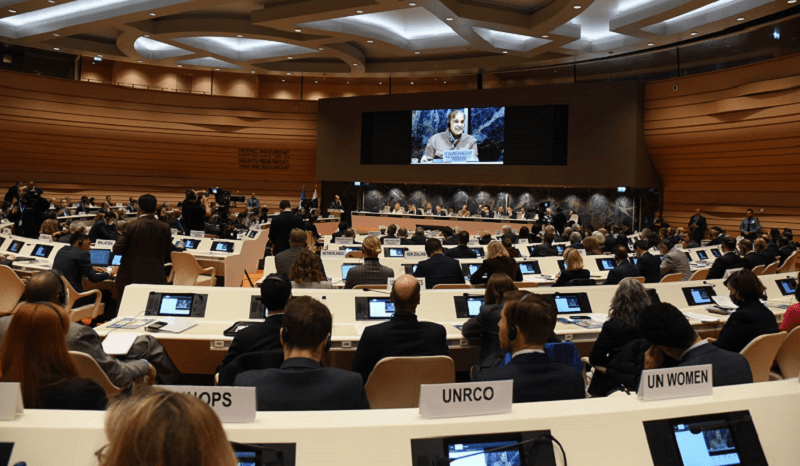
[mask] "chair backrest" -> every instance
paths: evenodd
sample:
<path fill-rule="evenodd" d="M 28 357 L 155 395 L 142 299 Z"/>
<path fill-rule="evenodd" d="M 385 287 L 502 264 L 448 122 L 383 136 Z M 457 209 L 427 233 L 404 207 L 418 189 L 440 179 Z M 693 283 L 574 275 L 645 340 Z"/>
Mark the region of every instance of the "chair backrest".
<path fill-rule="evenodd" d="M 779 267 L 779 262 L 776 261 L 771 264 L 767 265 L 763 272 L 762 271 L 762 275 L 768 275 L 777 273 L 778 265 Z"/>
<path fill-rule="evenodd" d="M 795 269 L 795 261 L 797 250 L 789 256 L 781 266 L 776 269 L 776 273 L 784 273 L 793 272 Z"/>
<path fill-rule="evenodd" d="M 705 280 L 710 270 L 710 268 L 704 268 L 698 270 L 690 277 L 690 281 L 694 281 Z"/>
<path fill-rule="evenodd" d="M 752 340 L 740 353 L 749 361 L 754 382 L 763 382 L 769 380 L 769 371 L 782 344 L 786 337 L 786 332 L 781 332 L 777 333 L 761 335 Z"/>
<path fill-rule="evenodd" d="M 69 314 L 69 318 L 71 322 L 79 322 L 84 319 L 93 319 L 102 314 L 104 310 L 104 306 L 101 301 L 102 295 L 99 290 L 92 290 L 82 293 L 76 291 L 65 277 L 60 277 L 68 294 L 68 299 L 65 309 Z M 80 299 L 90 295 L 95 294 L 95 302 L 76 308 L 74 306 L 75 302 Z"/>
<path fill-rule="evenodd" d="M 569 287 L 576 286 L 592 286 L 596 285 L 596 280 L 590 278 L 588 279 L 582 278 L 578 278 L 576 279 L 572 279 L 567 282 L 565 286 Z"/>
<path fill-rule="evenodd" d="M 762 275 L 766 267 L 765 265 L 758 265 L 753 268 L 752 271 L 755 275 Z"/>
<path fill-rule="evenodd" d="M 412 408 L 419 406 L 420 385 L 424 384 L 455 383 L 455 369 L 453 360 L 447 356 L 418 356 L 416 357 L 390 357 L 381 359 L 372 372 L 365 386 L 367 396 L 373 409 Z"/>
<path fill-rule="evenodd" d="M 629 280 L 633 280 L 637 281 L 641 283 L 645 283 L 646 282 L 646 278 L 642 276 L 636 276 L 632 277 L 627 277 L 620 281 Z"/>
<path fill-rule="evenodd" d="M 284 358 L 283 350 L 277 350 L 245 353 L 238 356 L 232 361 L 223 367 L 219 374 L 217 385 L 224 386 L 232 386 L 236 377 L 239 373 L 251 370 L 256 370 L 272 368 L 279 368 L 283 362 Z"/>
<path fill-rule="evenodd" d="M 535 288 L 539 287 L 538 283 L 534 282 L 514 282 L 514 284 L 518 289 L 525 288 Z"/>
<path fill-rule="evenodd" d="M 363 258 L 363 252 L 359 251 L 350 251 L 344 256 L 347 258 Z"/>
<path fill-rule="evenodd" d="M 112 383 L 108 376 L 102 369 L 96 360 L 87 354 L 76 351 L 69 351 L 70 357 L 76 368 L 79 377 L 90 379 L 101 386 L 110 400 L 124 390 L 126 387 L 118 387 Z"/>
<path fill-rule="evenodd" d="M 800 327 L 796 327 L 788 333 L 777 354 L 775 359 L 780 369 L 781 373 L 784 378 L 797 378 L 800 374 Z"/>
<path fill-rule="evenodd" d="M 13 311 L 24 294 L 25 289 L 25 285 L 13 270 L 9 266 L 2 265 L 0 268 L 0 314 L 7 314 Z"/>
<path fill-rule="evenodd" d="M 386 290 L 387 286 L 388 285 L 378 285 L 360 284 L 362 285 L 357 285 L 353 287 L 353 289 L 357 289 L 376 290 Z"/>
<path fill-rule="evenodd" d="M 672 273 L 663 276 L 660 281 L 661 283 L 672 282 L 676 282 L 681 281 L 683 276 L 682 273 Z"/>
<path fill-rule="evenodd" d="M 468 284 L 437 284 L 431 289 L 468 289 L 472 288 L 472 286 Z"/>
<path fill-rule="evenodd" d="M 202 268 L 197 261 L 191 254 L 184 252 L 172 252 L 171 255 L 172 266 L 174 271 L 173 280 L 173 285 L 188 286 L 195 286 L 197 282 L 197 278 L 202 273 Z"/>

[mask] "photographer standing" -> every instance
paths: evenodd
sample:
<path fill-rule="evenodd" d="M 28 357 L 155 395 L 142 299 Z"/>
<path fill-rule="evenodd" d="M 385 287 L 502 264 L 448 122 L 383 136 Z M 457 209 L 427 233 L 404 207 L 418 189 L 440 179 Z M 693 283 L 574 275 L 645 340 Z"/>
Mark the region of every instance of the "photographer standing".
<path fill-rule="evenodd" d="M 12 205 L 8 219 L 14 223 L 13 234 L 30 238 L 38 238 L 40 228 L 43 221 L 43 214 L 49 210 L 49 202 L 41 197 L 42 191 L 34 186 L 28 188 L 24 186 L 19 186 L 19 199 L 15 199 Z"/>
<path fill-rule="evenodd" d="M 196 231 L 205 231 L 205 218 L 211 216 L 211 210 L 207 200 L 207 191 L 201 191 L 197 194 L 194 190 L 190 189 L 186 191 L 186 198 L 182 204 L 182 218 L 187 232 Z"/>

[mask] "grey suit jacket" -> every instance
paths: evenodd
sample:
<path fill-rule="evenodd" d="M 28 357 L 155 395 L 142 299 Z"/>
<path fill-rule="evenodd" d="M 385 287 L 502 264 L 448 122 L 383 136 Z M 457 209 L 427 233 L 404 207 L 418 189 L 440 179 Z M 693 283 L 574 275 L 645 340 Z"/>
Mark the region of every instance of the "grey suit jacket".
<path fill-rule="evenodd" d="M 66 337 L 67 346 L 70 351 L 77 351 L 87 354 L 97 361 L 112 382 L 118 386 L 126 386 L 134 380 L 148 373 L 150 364 L 145 359 L 139 359 L 124 361 L 107 354 L 103 349 L 99 336 L 92 328 L 72 322 L 68 330 Z M 0 316 L 0 343 L 6 333 L 12 319 L 11 315 Z"/>
<path fill-rule="evenodd" d="M 690 268 L 688 260 L 682 249 L 672 248 L 663 258 L 660 265 L 660 272 L 661 276 L 673 273 L 681 273 L 683 282 L 690 279 L 692 274 Z"/>

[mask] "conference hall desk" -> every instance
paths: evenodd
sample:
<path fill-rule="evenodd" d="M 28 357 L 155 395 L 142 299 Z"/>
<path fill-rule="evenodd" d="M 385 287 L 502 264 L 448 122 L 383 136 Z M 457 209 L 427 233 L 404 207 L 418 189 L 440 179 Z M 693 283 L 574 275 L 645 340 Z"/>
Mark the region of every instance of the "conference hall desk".
<path fill-rule="evenodd" d="M 352 228 L 358 232 L 365 234 L 371 231 L 378 231 L 380 225 L 387 226 L 393 223 L 408 230 L 411 235 L 418 225 L 426 229 L 440 229 L 445 226 L 453 227 L 458 226 L 474 235 L 480 230 L 486 230 L 493 233 L 507 224 L 518 230 L 521 226 L 526 226 L 530 229 L 534 224 L 533 220 L 500 219 L 476 217 L 467 217 L 424 215 L 393 214 L 369 212 L 351 212 Z"/>
<path fill-rule="evenodd" d="M 430 459 L 422 460 L 412 452 L 412 440 L 416 439 L 547 430 L 562 444 L 569 464 L 583 466 L 640 466 L 653 465 L 643 422 L 649 421 L 748 410 L 768 464 L 774 466 L 797 465 L 797 434 L 800 430 L 800 385 L 795 378 L 780 381 L 714 388 L 712 395 L 646 402 L 633 395 L 577 400 L 515 404 L 510 413 L 440 419 L 422 419 L 417 408 L 401 409 L 340 411 L 258 412 L 254 423 L 223 424 L 228 440 L 241 443 L 296 443 L 296 466 L 344 466 L 380 464 L 386 466 L 435 465 Z M 93 453 L 108 443 L 103 429 L 105 413 L 100 411 L 25 410 L 24 414 L 13 421 L 0 422 L 0 440 L 14 443 L 9 465 L 24 461 L 29 466 L 48 466 L 56 464 L 75 466 L 95 466 L 98 462 Z M 557 466 L 563 465 L 559 450 L 554 446 Z"/>
<path fill-rule="evenodd" d="M 158 315 L 144 316 L 150 292 L 159 293 L 206 294 L 208 299 L 204 318 L 191 318 L 175 317 L 176 320 L 190 320 L 198 324 L 179 334 L 161 332 L 151 334 L 160 340 L 182 372 L 194 374 L 212 374 L 225 356 L 232 337 L 224 336 L 223 332 L 235 322 L 249 320 L 252 298 L 260 295 L 256 288 L 183 287 L 173 286 L 129 285 L 120 304 L 119 317 L 137 317 L 159 319 Z M 356 297 L 388 298 L 386 292 L 358 290 L 293 289 L 293 296 L 310 296 L 326 304 L 333 316 L 332 349 L 327 356 L 326 365 L 350 369 L 354 350 L 365 327 L 383 320 L 356 320 Z M 467 371 L 477 357 L 479 340 L 470 341 L 462 336 L 459 327 L 468 319 L 457 317 L 454 297 L 460 297 L 464 295 L 483 296 L 483 290 L 423 290 L 417 313 L 419 320 L 441 323 L 447 331 L 447 341 L 458 371 Z M 703 337 L 715 337 L 728 317 L 705 311 L 705 306 L 690 306 L 682 288 L 697 287 L 711 287 L 717 296 L 728 296 L 728 291 L 720 279 L 703 282 L 676 282 L 645 285 L 649 289 L 655 289 L 661 301 L 672 303 L 681 310 L 703 316 L 703 321 L 690 317 L 693 326 Z M 549 294 L 586 293 L 592 314 L 606 315 L 616 287 L 590 286 L 534 290 L 538 293 Z M 558 322 L 555 331 L 563 340 L 575 342 L 582 355 L 587 355 L 599 333 L 599 328 L 585 328 L 576 324 Z M 793 296 L 783 296 L 776 280 L 790 278 L 792 274 L 780 274 L 760 277 L 767 288 L 768 306 L 779 319 Z M 145 333 L 143 328 L 131 330 L 111 330 L 107 323 L 96 329 L 102 338 L 110 331 Z"/>

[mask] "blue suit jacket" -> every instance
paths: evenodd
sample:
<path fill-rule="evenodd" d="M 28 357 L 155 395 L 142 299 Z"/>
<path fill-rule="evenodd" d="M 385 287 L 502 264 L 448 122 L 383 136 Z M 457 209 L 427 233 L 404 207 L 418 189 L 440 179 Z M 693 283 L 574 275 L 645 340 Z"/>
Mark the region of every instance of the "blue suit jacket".
<path fill-rule="evenodd" d="M 634 264 L 627 260 L 625 260 L 616 266 L 614 269 L 610 270 L 604 284 L 609 285 L 615 285 L 625 278 L 639 276 L 641 275 L 639 268 Z"/>
<path fill-rule="evenodd" d="M 413 275 L 416 277 L 426 277 L 426 288 L 430 289 L 439 284 L 461 284 L 465 283 L 464 274 L 458 261 L 449 257 L 443 254 L 436 254 L 425 261 L 419 262 L 416 270 Z"/>
<path fill-rule="evenodd" d="M 346 410 L 355 409 L 370 409 L 360 374 L 336 368 L 323 367 L 316 361 L 306 358 L 291 358 L 284 361 L 279 369 L 254 370 L 243 372 L 236 376 L 234 386 L 256 386 L 257 406 L 258 411 Z"/>
<path fill-rule="evenodd" d="M 513 403 L 524 402 L 547 401 L 585 398 L 585 387 L 582 373 L 574 368 L 566 365 L 552 362 L 544 353 L 526 353 L 514 357 L 509 364 L 497 368 L 484 371 L 475 376 L 475 381 L 508 380 L 514 380 L 513 397 Z"/>

